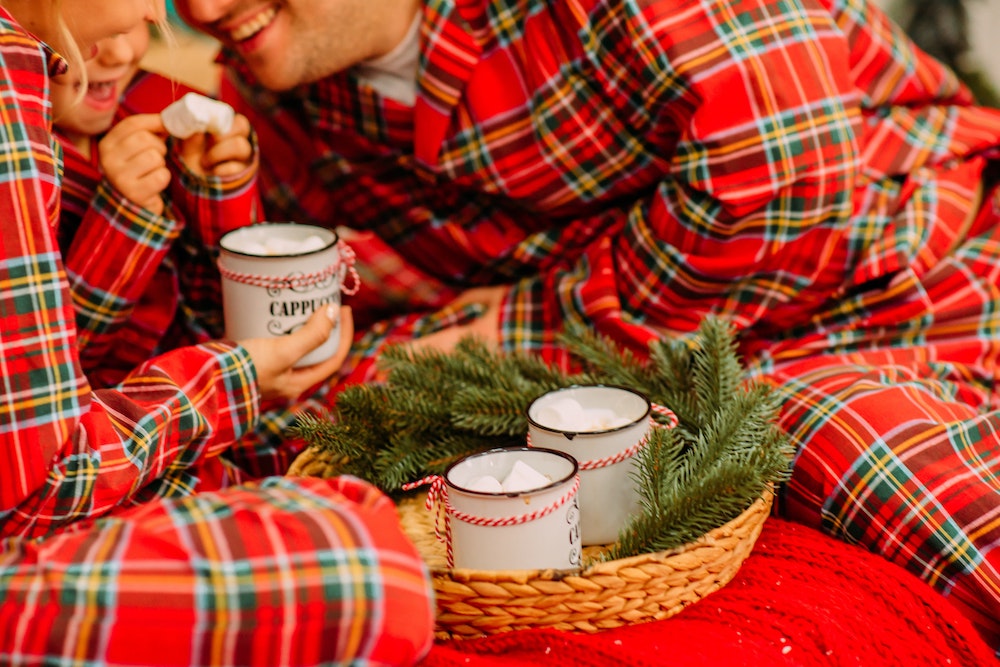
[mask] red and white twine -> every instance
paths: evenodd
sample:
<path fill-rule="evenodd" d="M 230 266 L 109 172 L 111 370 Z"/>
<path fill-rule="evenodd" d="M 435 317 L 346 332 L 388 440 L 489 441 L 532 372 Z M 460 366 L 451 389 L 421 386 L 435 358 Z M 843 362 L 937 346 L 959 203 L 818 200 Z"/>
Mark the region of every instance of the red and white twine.
<path fill-rule="evenodd" d="M 585 461 L 578 461 L 579 470 L 593 470 L 613 465 L 629 459 L 639 452 L 648 442 L 648 433 L 634 445 L 612 455 L 604 458 Z M 666 407 L 656 404 L 651 404 L 651 411 L 668 419 L 667 423 L 663 424 L 655 420 L 651 414 L 649 418 L 651 428 L 674 428 L 678 423 L 678 419 L 673 411 Z M 529 432 L 527 436 L 527 447 L 533 447 Z"/>
<path fill-rule="evenodd" d="M 410 491 L 429 484 L 425 508 L 434 514 L 435 537 L 446 545 L 448 568 L 454 567 L 450 519 L 451 517 L 468 524 L 479 526 L 497 527 L 517 525 L 532 522 L 550 514 L 570 501 L 578 492 L 580 484 L 580 477 L 578 473 L 574 477 L 572 486 L 562 496 L 552 503 L 537 510 L 525 514 L 507 517 L 482 517 L 458 510 L 451 504 L 443 477 L 436 475 L 427 476 L 417 481 L 403 485 L 401 490 Z M 440 526 L 441 509 L 445 509 L 445 534 L 441 535 Z"/>
<path fill-rule="evenodd" d="M 340 257 L 340 262 L 332 264 L 320 271 L 284 277 L 263 276 L 256 274 L 233 271 L 223 266 L 218 266 L 221 277 L 232 281 L 257 287 L 276 290 L 287 289 L 296 289 L 321 284 L 341 271 L 341 261 L 347 268 L 347 272 L 352 284 L 348 287 L 346 278 L 340 289 L 344 294 L 351 295 L 355 294 L 361 286 L 360 277 L 355 267 L 356 254 L 350 246 L 344 241 L 339 241 L 337 245 Z"/>

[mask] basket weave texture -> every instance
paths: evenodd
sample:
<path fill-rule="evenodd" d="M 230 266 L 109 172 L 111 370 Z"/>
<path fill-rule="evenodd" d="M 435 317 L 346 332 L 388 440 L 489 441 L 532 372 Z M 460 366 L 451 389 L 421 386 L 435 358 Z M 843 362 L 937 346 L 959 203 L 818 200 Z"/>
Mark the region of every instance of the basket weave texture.
<path fill-rule="evenodd" d="M 534 570 L 485 571 L 447 568 L 446 546 L 435 535 L 435 516 L 425 508 L 425 494 L 405 498 L 397 504 L 401 524 L 430 568 L 437 604 L 436 637 L 440 639 L 472 638 L 519 629 L 541 627 L 584 632 L 595 632 L 634 623 L 666 619 L 730 582 L 752 549 L 770 512 L 773 496 L 769 491 L 735 518 L 694 541 L 675 549 L 591 564 L 580 571 Z M 323 477 L 335 474 L 336 465 L 317 460 L 314 450 L 306 450 L 296 460 L 288 474 Z M 584 550 L 584 562 L 593 562 L 602 549 L 593 546 Z"/>

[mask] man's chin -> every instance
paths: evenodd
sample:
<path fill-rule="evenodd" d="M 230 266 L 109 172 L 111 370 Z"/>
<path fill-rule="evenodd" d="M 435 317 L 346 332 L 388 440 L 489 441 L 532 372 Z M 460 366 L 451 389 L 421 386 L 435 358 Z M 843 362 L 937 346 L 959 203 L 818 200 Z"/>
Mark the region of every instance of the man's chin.
<path fill-rule="evenodd" d="M 237 57 L 242 59 L 250 74 L 256 83 L 270 90 L 280 92 L 296 87 L 299 83 L 297 77 L 291 72 L 282 67 L 276 67 L 274 59 L 270 57 L 261 57 L 261 54 L 246 55 L 236 51 Z"/>
<path fill-rule="evenodd" d="M 274 92 L 283 92 L 294 88 L 304 83 L 292 77 L 279 73 L 270 72 L 265 70 L 260 72 L 256 71 L 251 68 L 251 70 L 260 85 Z"/>
<path fill-rule="evenodd" d="M 305 85 L 311 84 L 333 74 L 333 71 L 325 72 L 291 70 L 269 66 L 255 66 L 252 62 L 248 64 L 250 71 L 258 84 L 274 92 L 282 92 Z"/>

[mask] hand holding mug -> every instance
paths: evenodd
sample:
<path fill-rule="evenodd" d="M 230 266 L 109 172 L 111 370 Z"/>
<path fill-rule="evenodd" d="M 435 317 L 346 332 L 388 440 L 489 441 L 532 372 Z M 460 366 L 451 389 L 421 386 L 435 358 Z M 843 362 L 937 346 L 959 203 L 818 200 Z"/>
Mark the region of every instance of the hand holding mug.
<path fill-rule="evenodd" d="M 317 310 L 303 326 L 284 336 L 247 339 L 239 342 L 248 352 L 256 370 L 258 386 L 262 399 L 282 398 L 291 401 L 298 399 L 305 391 L 333 375 L 341 366 L 348 355 L 353 337 L 353 320 L 350 307 L 343 306 L 338 309 L 332 306 Z M 326 342 L 339 318 L 340 338 L 336 353 L 332 356 L 313 365 L 295 368 L 296 364 L 309 353 Z"/>

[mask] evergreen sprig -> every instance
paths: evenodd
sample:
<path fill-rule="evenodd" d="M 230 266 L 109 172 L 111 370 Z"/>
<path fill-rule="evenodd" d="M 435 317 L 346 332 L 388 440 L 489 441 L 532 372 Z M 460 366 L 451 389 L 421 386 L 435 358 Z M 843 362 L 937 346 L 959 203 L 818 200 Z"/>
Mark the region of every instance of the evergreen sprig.
<path fill-rule="evenodd" d="M 339 395 L 335 414 L 303 415 L 295 430 L 337 465 L 338 474 L 354 474 L 371 482 L 397 497 L 403 485 L 431 474 L 442 474 L 448 465 L 469 454 L 493 448 L 524 444 L 527 427 L 526 409 L 531 400 L 553 389 L 582 384 L 614 384 L 632 387 L 677 414 L 679 425 L 673 429 L 655 428 L 637 458 L 642 513 L 626 525 L 606 557 L 616 558 L 677 547 L 736 517 L 771 486 L 787 479 L 791 454 L 786 436 L 774 425 L 780 405 L 768 385 L 745 383 L 732 328 L 719 319 L 706 319 L 693 339 L 686 341 L 658 340 L 651 344 L 648 359 L 641 359 L 608 339 L 580 327 L 563 332 L 561 341 L 579 363 L 577 372 L 564 372 L 528 355 L 496 353 L 474 339 L 462 340 L 453 352 L 415 351 L 402 345 L 386 349 L 380 362 L 389 373 L 384 384 L 350 386 Z"/>

